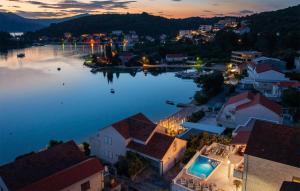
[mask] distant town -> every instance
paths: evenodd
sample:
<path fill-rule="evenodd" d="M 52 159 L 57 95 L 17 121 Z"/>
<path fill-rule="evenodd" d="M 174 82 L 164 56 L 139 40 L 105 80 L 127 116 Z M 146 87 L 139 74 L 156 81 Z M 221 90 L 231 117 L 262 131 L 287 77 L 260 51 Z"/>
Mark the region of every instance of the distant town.
<path fill-rule="evenodd" d="M 260 36 L 268 36 L 262 32 L 254 34 L 256 39 L 252 39 L 253 26 L 247 18 L 226 17 L 210 24 L 204 24 L 195 29 L 187 29 L 177 30 L 176 35 L 166 34 L 148 35 L 140 34 L 136 31 L 115 30 L 108 32 L 76 35 L 65 31 L 61 37 L 42 35 L 29 43 L 32 47 L 58 45 L 63 49 L 67 46 L 75 50 L 80 46 L 90 47 L 91 52 L 82 57 L 84 68 L 94 74 L 108 70 L 117 71 L 139 70 L 146 72 L 155 69 L 175 71 L 175 77 L 195 83 L 198 89 L 188 103 L 177 103 L 173 100 L 165 100 L 165 104 L 179 108 L 175 112 L 166 117 L 154 122 L 145 114 L 140 112 L 133 115 L 129 115 L 103 127 L 81 144 L 71 140 L 50 140 L 46 148 L 21 155 L 14 160 L 0 166 L 0 191 L 56 191 L 60 190 L 71 191 L 105 190 L 116 191 L 127 190 L 150 191 L 158 190 L 189 191 L 300 191 L 300 49 L 298 44 L 296 49 L 281 47 L 266 51 L 252 48 L 256 46 L 269 47 L 259 40 Z M 21 43 L 28 34 L 22 35 L 15 34 L 9 38 Z M 21 51 L 17 56 L 20 60 L 27 55 Z M 275 32 L 272 37 L 277 38 L 284 34 Z M 111 88 L 111 94 L 115 94 L 115 90 Z M 279 44 L 288 42 L 278 40 Z"/>

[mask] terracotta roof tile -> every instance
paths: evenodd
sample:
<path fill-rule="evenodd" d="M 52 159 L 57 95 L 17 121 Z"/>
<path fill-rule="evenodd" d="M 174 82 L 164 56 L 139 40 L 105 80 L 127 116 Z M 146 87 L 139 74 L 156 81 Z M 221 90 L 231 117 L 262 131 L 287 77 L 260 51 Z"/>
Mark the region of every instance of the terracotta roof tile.
<path fill-rule="evenodd" d="M 58 172 L 54 174 L 36 182 L 17 191 L 58 191 L 68 187 L 80 181 L 97 173 L 100 173 L 103 169 L 103 167 L 99 160 L 95 158 L 90 158 L 66 169 Z"/>
<path fill-rule="evenodd" d="M 138 114 L 132 116 L 115 123 L 111 125 L 114 128 L 126 139 L 131 138 L 137 139 L 142 141 L 146 141 L 155 129 L 157 125 L 155 124 L 144 115 L 142 113 L 138 113 Z"/>
<path fill-rule="evenodd" d="M 275 84 L 280 87 L 284 87 L 299 88 L 300 86 L 300 82 L 296 81 L 287 81 L 283 82 L 279 82 Z"/>
<path fill-rule="evenodd" d="M 251 133 L 251 131 L 241 131 L 239 132 L 238 132 L 236 136 L 234 136 L 231 142 L 231 144 L 236 145 L 242 145 L 247 144 Z"/>
<path fill-rule="evenodd" d="M 300 168 L 300 128 L 291 127 L 279 124 L 258 120 L 255 123 L 246 148 L 245 154 L 253 156 L 260 158 L 269 160 L 288 165 L 293 166 Z"/>
<path fill-rule="evenodd" d="M 262 63 L 264 64 L 256 64 L 255 66 L 255 70 L 257 73 L 261 73 L 272 70 L 277 72 L 282 73 L 279 68 L 276 67 L 272 65 L 267 63 Z"/>
<path fill-rule="evenodd" d="M 279 115 L 283 114 L 282 113 L 282 107 L 278 104 L 275 102 L 274 102 L 259 94 L 256 94 L 250 101 L 244 104 L 242 104 L 236 107 L 236 111 L 244 109 L 258 104 L 262 105 L 272 111 Z"/>
<path fill-rule="evenodd" d="M 132 141 L 128 144 L 127 148 L 131 149 L 149 156 L 160 160 L 162 159 L 168 150 L 175 139 L 175 137 L 173 137 L 163 134 L 159 133 L 155 133 L 151 138 L 147 144 L 147 145 L 142 144 Z"/>
<path fill-rule="evenodd" d="M 229 105 L 246 99 L 252 100 L 255 95 L 256 94 L 254 94 L 251 92 L 245 92 L 240 94 L 239 94 L 230 98 L 229 99 L 226 103 L 225 105 Z"/>
<path fill-rule="evenodd" d="M 85 155 L 79 150 L 77 146 L 73 141 L 70 141 L 65 143 L 61 144 L 40 152 L 18 159 L 11 163 L 4 165 L 0 167 L 0 175 L 10 190 L 17 190 L 22 188 L 42 179 L 76 164 L 81 162 L 86 159 Z"/>

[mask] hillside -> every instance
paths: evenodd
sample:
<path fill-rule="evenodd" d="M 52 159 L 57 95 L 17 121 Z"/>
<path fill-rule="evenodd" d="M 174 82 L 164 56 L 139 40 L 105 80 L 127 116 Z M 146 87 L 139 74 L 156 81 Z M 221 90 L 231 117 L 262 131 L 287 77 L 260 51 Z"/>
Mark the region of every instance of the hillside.
<path fill-rule="evenodd" d="M 251 25 L 251 30 L 254 32 L 269 32 L 274 31 L 281 33 L 286 33 L 292 31 L 300 31 L 300 3 L 299 5 L 280 10 L 268 12 L 265 12 L 245 17 L 245 19 L 249 20 Z"/>
<path fill-rule="evenodd" d="M 221 18 L 211 18 L 207 19 L 198 17 L 183 19 L 168 19 L 163 17 L 150 15 L 146 13 L 140 14 L 112 14 L 92 15 L 56 24 L 53 24 L 50 26 L 35 33 L 39 35 L 58 36 L 62 36 L 66 32 L 70 32 L 75 35 L 78 35 L 86 33 L 109 32 L 113 30 L 121 30 L 126 31 L 135 30 L 138 34 L 149 35 L 158 35 L 163 33 L 168 34 L 174 33 L 181 29 L 194 29 L 198 28 L 200 24 L 210 24 L 220 19 Z"/>
<path fill-rule="evenodd" d="M 0 31 L 15 32 L 21 32 L 32 31 L 40 29 L 44 27 L 46 27 L 45 26 L 31 19 L 24 18 L 13 13 L 1 13 L 0 11 Z"/>
<path fill-rule="evenodd" d="M 87 14 L 82 14 L 70 17 L 54 19 L 31 19 L 25 18 L 13 13 L 8 13 L 0 12 L 0 31 L 11 32 L 23 32 L 34 31 L 47 27 L 51 24 L 54 23 L 58 23 L 82 17 L 89 15 Z"/>

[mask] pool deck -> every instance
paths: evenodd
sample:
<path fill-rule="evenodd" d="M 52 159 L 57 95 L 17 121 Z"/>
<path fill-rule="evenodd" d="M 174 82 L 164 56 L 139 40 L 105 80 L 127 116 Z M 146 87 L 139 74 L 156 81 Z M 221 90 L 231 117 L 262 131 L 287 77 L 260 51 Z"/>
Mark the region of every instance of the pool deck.
<path fill-rule="evenodd" d="M 235 179 L 232 175 L 233 171 L 233 167 L 229 169 L 228 158 L 229 153 L 226 153 L 222 156 L 211 153 L 207 155 L 203 155 L 203 148 L 202 150 L 197 152 L 189 162 L 176 177 L 177 178 L 173 179 L 172 188 L 173 191 L 182 191 L 186 190 L 188 191 L 197 190 L 200 188 L 195 186 L 195 185 L 199 184 L 201 185 L 201 189 L 207 191 L 231 191 L 236 189 L 236 188 L 233 184 L 233 180 Z M 216 160 L 221 162 L 211 173 L 206 179 L 202 179 L 196 176 L 192 175 L 190 175 L 187 171 L 187 170 L 193 163 L 197 158 L 198 156 L 202 156 Z M 189 182 L 195 183 L 193 184 L 189 184 Z"/>

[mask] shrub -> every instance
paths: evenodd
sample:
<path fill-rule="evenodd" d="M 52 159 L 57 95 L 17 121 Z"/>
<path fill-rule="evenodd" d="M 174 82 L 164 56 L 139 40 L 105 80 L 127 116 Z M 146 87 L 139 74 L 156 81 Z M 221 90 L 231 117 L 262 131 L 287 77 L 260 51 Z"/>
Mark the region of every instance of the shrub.
<path fill-rule="evenodd" d="M 205 112 L 201 110 L 199 111 L 198 111 L 194 113 L 190 116 L 187 117 L 187 121 L 190 122 L 194 122 L 194 123 L 199 121 L 200 120 L 205 116 Z"/>

